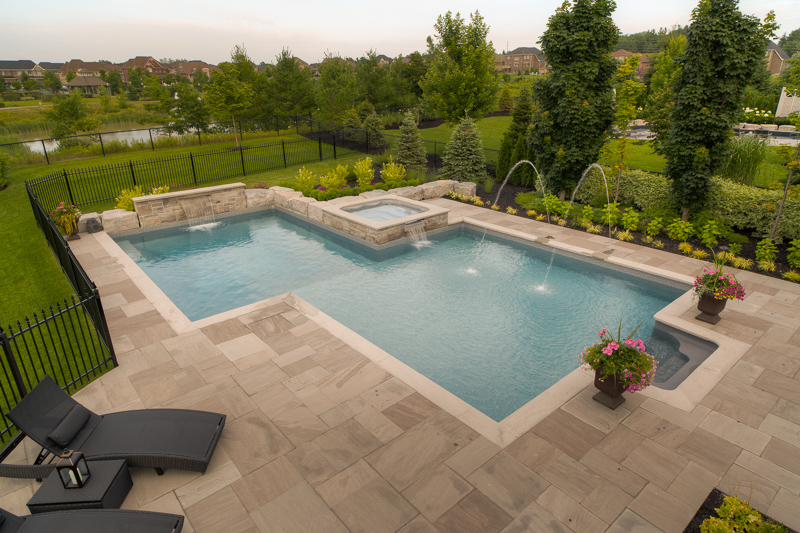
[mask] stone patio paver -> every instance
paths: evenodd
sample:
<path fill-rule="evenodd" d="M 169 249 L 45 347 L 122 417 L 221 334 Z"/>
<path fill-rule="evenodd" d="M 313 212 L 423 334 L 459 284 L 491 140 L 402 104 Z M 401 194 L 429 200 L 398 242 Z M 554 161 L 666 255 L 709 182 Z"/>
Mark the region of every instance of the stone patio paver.
<path fill-rule="evenodd" d="M 351 531 L 418 533 L 554 531 L 663 532 L 681 531 L 712 487 L 751 498 L 754 507 L 800 530 L 800 286 L 748 272 L 737 274 L 749 292 L 744 302 L 731 303 L 717 326 L 701 326 L 743 340 L 751 347 L 690 413 L 641 394 L 633 396 L 616 411 L 607 411 L 591 400 L 592 387 L 583 390 L 519 437 L 500 447 L 370 359 L 284 297 L 199 328 L 173 328 L 91 234 L 71 245 L 76 255 L 96 276 L 120 366 L 76 393 L 76 400 L 101 413 L 130 408 L 174 407 L 220 411 L 230 417 L 207 474 L 171 470 L 158 477 L 152 469 L 131 469 L 135 485 L 122 507 L 185 514 L 187 532 L 288 531 L 340 533 Z M 696 261 L 653 250 L 440 199 L 429 202 L 453 208 L 452 215 L 472 217 L 528 235 L 551 236 L 555 244 L 582 248 L 602 258 L 621 258 L 691 277 L 698 269 Z M 0 478 L 0 506 L 21 515 L 38 483 Z M 7 461 L 31 462 L 39 450 L 27 439 Z M 694 311 L 687 309 L 682 316 L 692 320 Z"/>

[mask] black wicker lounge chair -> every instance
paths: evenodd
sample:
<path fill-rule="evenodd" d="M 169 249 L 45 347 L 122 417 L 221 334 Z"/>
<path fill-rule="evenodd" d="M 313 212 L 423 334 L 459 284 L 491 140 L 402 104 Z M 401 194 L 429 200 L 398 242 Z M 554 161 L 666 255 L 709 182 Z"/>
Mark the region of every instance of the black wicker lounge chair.
<path fill-rule="evenodd" d="M 22 432 L 47 450 L 57 455 L 66 449 L 80 450 L 88 460 L 125 459 L 130 467 L 154 467 L 159 473 L 168 468 L 205 472 L 221 434 L 226 420 L 226 415 L 202 411 L 170 409 L 145 409 L 98 415 L 88 410 L 60 389 L 53 379 L 46 377 L 6 415 Z M 41 477 L 43 473 L 34 468 L 30 472 L 31 477 Z"/>
<path fill-rule="evenodd" d="M 24 516 L 17 516 L 0 508 L 0 533 L 49 533 L 53 532 L 66 533 L 178 533 L 183 529 L 184 516 L 170 514 L 127 510 L 84 510 L 62 511 Z"/>

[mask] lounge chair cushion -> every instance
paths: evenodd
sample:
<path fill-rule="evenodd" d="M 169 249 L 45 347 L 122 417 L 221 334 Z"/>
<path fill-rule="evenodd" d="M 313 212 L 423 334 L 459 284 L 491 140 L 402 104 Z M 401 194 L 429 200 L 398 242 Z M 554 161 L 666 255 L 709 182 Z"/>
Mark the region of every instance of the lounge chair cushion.
<path fill-rule="evenodd" d="M 90 412 L 80 404 L 75 404 L 65 417 L 47 436 L 61 446 L 66 448 L 90 417 Z"/>

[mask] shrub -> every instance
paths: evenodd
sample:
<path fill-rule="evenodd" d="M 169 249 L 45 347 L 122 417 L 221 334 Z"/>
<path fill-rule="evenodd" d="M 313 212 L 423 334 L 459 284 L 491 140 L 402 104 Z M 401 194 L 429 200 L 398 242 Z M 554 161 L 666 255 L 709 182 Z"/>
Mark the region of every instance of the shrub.
<path fill-rule="evenodd" d="M 622 231 L 618 231 L 615 235 L 616 238 L 621 241 L 628 242 L 633 240 L 633 235 L 632 237 L 631 231 L 626 229 L 626 230 Z"/>
<path fill-rule="evenodd" d="M 774 272 L 776 268 L 775 262 L 771 260 L 763 260 L 761 261 L 757 261 L 757 265 L 759 270 L 766 272 Z"/>
<path fill-rule="evenodd" d="M 633 205 L 638 211 L 648 212 L 652 210 L 662 211 L 669 216 L 677 213 L 677 204 L 672 195 L 669 181 L 664 175 L 629 169 L 623 173 L 620 185 L 620 191 L 619 202 L 623 205 Z M 601 206 L 607 203 L 606 189 L 601 173 L 593 169 L 586 178 L 576 194 L 576 201 L 586 204 Z M 612 171 L 606 166 L 604 170 L 607 174 Z"/>
<path fill-rule="evenodd" d="M 681 242 L 678 247 L 679 251 L 685 255 L 691 255 L 693 251 L 693 247 L 687 242 Z"/>
<path fill-rule="evenodd" d="M 479 132 L 473 120 L 469 118 L 461 119 L 459 124 L 454 130 L 444 152 L 441 179 L 450 179 L 458 181 L 468 181 L 479 182 L 484 179 L 486 172 L 485 156 Z"/>
<path fill-rule="evenodd" d="M 718 243 L 718 237 L 720 237 L 722 233 L 718 225 L 714 220 L 710 220 L 701 228 L 700 237 L 701 242 L 708 247 L 713 249 Z"/>
<path fill-rule="evenodd" d="M 504 112 L 511 112 L 513 105 L 513 99 L 510 90 L 506 84 L 501 92 L 499 98 L 498 105 L 499 111 Z"/>
<path fill-rule="evenodd" d="M 347 177 L 349 170 L 347 166 L 337 165 L 336 169 L 333 170 L 324 176 L 320 176 L 320 184 L 325 187 L 330 196 L 331 191 L 337 191 L 346 186 L 347 181 Z"/>
<path fill-rule="evenodd" d="M 729 254 L 734 255 L 732 256 L 740 255 L 741 251 L 742 245 L 737 243 L 732 243 L 730 244 L 729 245 L 729 251 L 728 249 Z"/>
<path fill-rule="evenodd" d="M 411 111 L 406 113 L 400 128 L 400 135 L 395 153 L 397 162 L 403 165 L 410 171 L 420 169 L 424 169 L 427 164 L 427 158 L 426 151 L 419 133 L 414 115 Z"/>
<path fill-rule="evenodd" d="M 753 134 L 732 138 L 729 143 L 731 150 L 728 158 L 721 171 L 721 177 L 734 182 L 748 185 L 752 185 L 757 177 L 761 166 L 765 161 L 770 150 L 768 139 Z"/>
<path fill-rule="evenodd" d="M 342 135 L 345 141 L 364 143 L 364 133 L 362 130 L 362 126 L 361 121 L 355 109 L 350 109 L 345 114 L 342 121 Z"/>
<path fill-rule="evenodd" d="M 306 169 L 304 166 L 299 169 L 298 176 L 296 179 L 297 185 L 300 190 L 308 190 L 313 189 L 316 184 L 317 179 L 313 172 Z"/>
<path fill-rule="evenodd" d="M 800 274 L 794 271 L 790 271 L 782 274 L 783 278 L 796 283 L 800 283 Z"/>
<path fill-rule="evenodd" d="M 752 268 L 753 264 L 753 260 L 745 258 L 737 257 L 731 258 L 731 264 L 736 268 L 742 270 L 748 270 Z"/>
<path fill-rule="evenodd" d="M 755 256 L 757 263 L 774 261 L 777 255 L 777 248 L 773 241 L 767 238 L 766 238 L 758 242 L 756 249 Z"/>
<path fill-rule="evenodd" d="M 665 246 L 663 241 L 656 239 L 654 239 L 652 244 L 654 248 L 659 249 L 663 249 L 664 247 Z"/>
<path fill-rule="evenodd" d="M 388 144 L 383 133 L 384 126 L 379 116 L 373 112 L 363 121 L 363 129 L 366 130 L 368 143 L 370 148 L 379 149 L 384 149 L 388 147 Z"/>
<path fill-rule="evenodd" d="M 636 231 L 639 226 L 639 215 L 636 211 L 630 210 L 622 214 L 622 224 L 626 231 Z"/>
<path fill-rule="evenodd" d="M 579 218 L 582 221 L 586 223 L 593 223 L 595 220 L 595 213 L 593 208 L 589 205 L 585 205 L 581 211 Z"/>
<path fill-rule="evenodd" d="M 358 161 L 354 165 L 354 171 L 356 175 L 357 183 L 358 187 L 365 187 L 370 185 L 374 179 L 373 158 L 367 157 Z"/>
<path fill-rule="evenodd" d="M 141 186 L 137 185 L 132 189 L 123 189 L 120 194 L 120 196 L 116 198 L 117 202 L 114 209 L 124 209 L 128 211 L 135 211 L 132 198 L 137 197 L 144 196 Z"/>
<path fill-rule="evenodd" d="M 693 226 L 691 223 L 683 221 L 679 219 L 675 219 L 672 223 L 667 226 L 667 234 L 670 239 L 678 241 L 685 241 L 693 234 L 694 230 Z"/>
<path fill-rule="evenodd" d="M 534 210 L 532 209 L 526 211 L 526 215 L 529 217 L 535 217 L 537 214 L 538 213 Z"/>
<path fill-rule="evenodd" d="M 601 233 L 603 229 L 601 225 L 590 224 L 587 228 L 586 231 L 589 233 L 595 234 L 599 234 Z"/>
<path fill-rule="evenodd" d="M 794 239 L 788 243 L 787 252 L 787 261 L 789 265 L 793 268 L 800 268 L 800 239 Z"/>
<path fill-rule="evenodd" d="M 495 181 L 491 176 L 487 175 L 486 174 L 483 181 L 484 189 L 487 194 L 491 192 L 494 186 L 495 182 Z"/>
<path fill-rule="evenodd" d="M 517 209 L 514 208 L 510 206 L 509 205 L 506 209 L 506 211 L 508 214 L 515 215 L 517 214 Z"/>
<path fill-rule="evenodd" d="M 663 224 L 662 220 L 659 216 L 658 218 L 654 218 L 650 220 L 646 227 L 645 232 L 648 236 L 652 237 L 658 235 L 663 228 Z"/>
<path fill-rule="evenodd" d="M 694 258 L 695 259 L 707 259 L 709 255 L 708 252 L 704 251 L 705 250 L 695 249 L 697 250 L 692 250 L 690 257 Z"/>
<path fill-rule="evenodd" d="M 382 164 L 381 177 L 385 183 L 392 185 L 402 182 L 404 180 L 406 173 L 405 167 L 401 164 L 395 163 L 390 155 L 388 162 Z"/>
<path fill-rule="evenodd" d="M 4 189 L 8 183 L 7 178 L 8 170 L 10 163 L 10 158 L 7 154 L 0 152 L 0 190 Z"/>
<path fill-rule="evenodd" d="M 752 509 L 748 503 L 735 497 L 728 496 L 724 499 L 723 504 L 716 510 L 719 517 L 708 517 L 700 526 L 701 533 L 786 533 L 785 529 L 779 525 L 764 520 L 760 513 Z"/>

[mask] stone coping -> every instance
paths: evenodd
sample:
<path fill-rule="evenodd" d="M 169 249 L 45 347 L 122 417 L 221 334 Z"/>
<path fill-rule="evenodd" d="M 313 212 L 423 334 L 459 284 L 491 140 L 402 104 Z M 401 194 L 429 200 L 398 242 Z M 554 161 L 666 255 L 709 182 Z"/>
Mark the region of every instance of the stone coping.
<path fill-rule="evenodd" d="M 497 422 L 412 368 L 291 292 L 192 322 L 106 233 L 97 233 L 96 237 L 99 244 L 122 265 L 123 270 L 170 325 L 179 334 L 206 327 L 261 309 L 278 301 L 287 303 L 391 373 L 498 446 L 505 447 L 562 406 L 592 382 L 592 373 L 577 368 L 501 421 Z M 642 277 L 656 277 L 661 281 L 687 288 L 687 292 L 656 314 L 656 320 L 680 330 L 715 343 L 720 347 L 672 391 L 652 386 L 638 394 L 687 412 L 692 411 L 749 349 L 749 345 L 685 319 L 681 316 L 693 308 L 690 277 L 559 242 L 547 237 L 536 236 L 468 217 L 457 217 L 443 230 L 467 227 L 538 247 L 551 247 L 556 253 L 574 255 L 591 262 L 604 261 L 613 266 L 629 269 Z M 336 230 L 337 235 L 353 239 L 351 235 Z M 288 209 L 274 208 L 298 217 Z M 428 207 L 436 207 L 431 204 L 422 204 Z"/>
<path fill-rule="evenodd" d="M 172 192 L 135 197 L 132 200 L 135 205 L 140 202 L 156 200 L 166 200 L 176 198 L 186 198 L 209 195 L 217 192 L 236 189 L 245 189 L 246 185 L 240 181 L 235 183 L 226 184 Z"/>
<path fill-rule="evenodd" d="M 327 214 L 376 231 L 384 230 L 394 226 L 401 226 L 407 223 L 425 219 L 448 213 L 449 209 L 394 195 L 390 193 L 375 198 L 361 199 L 337 205 L 329 202 L 321 202 L 316 206 Z M 421 210 L 421 212 L 387 221 L 376 221 L 370 220 L 350 211 L 354 208 L 370 205 L 379 205 L 382 204 L 407 205 Z"/>

